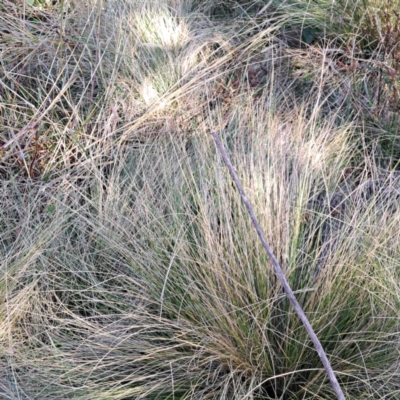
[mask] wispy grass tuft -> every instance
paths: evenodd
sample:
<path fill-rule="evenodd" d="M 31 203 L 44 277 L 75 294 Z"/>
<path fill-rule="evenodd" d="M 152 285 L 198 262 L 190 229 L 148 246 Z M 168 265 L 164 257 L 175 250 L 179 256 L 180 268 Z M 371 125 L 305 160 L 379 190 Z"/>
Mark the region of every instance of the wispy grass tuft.
<path fill-rule="evenodd" d="M 127 1 L 72 2 L 69 6 L 4 2 L 1 6 L 0 49 L 3 55 L 0 76 L 0 260 L 0 397 L 7 399 L 329 399 L 335 397 L 318 357 L 304 329 L 287 300 L 210 136 L 214 128 L 223 140 L 269 242 L 284 269 L 289 282 L 322 343 L 347 398 L 400 399 L 399 352 L 399 201 L 400 181 L 396 113 L 397 85 L 396 46 L 384 36 L 396 32 L 397 19 L 392 16 L 390 32 L 376 22 L 388 13 L 376 1 L 330 4 L 322 2 L 250 2 L 180 1 L 135 2 Z"/>

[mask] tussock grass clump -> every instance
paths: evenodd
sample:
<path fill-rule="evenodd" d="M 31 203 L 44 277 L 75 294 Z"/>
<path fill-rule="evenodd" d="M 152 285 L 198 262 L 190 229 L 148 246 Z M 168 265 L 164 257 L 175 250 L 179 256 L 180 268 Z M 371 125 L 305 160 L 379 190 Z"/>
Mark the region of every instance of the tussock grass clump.
<path fill-rule="evenodd" d="M 8 375 L 3 384 L 9 391 L 22 390 L 29 396 L 45 398 L 226 398 L 331 398 L 333 394 L 317 355 L 297 317 L 291 309 L 253 230 L 239 197 L 207 134 L 200 133 L 192 136 L 168 136 L 162 139 L 150 139 L 137 148 L 124 152 L 107 177 L 99 175 L 92 183 L 89 196 L 83 192 L 75 204 L 56 203 L 57 218 L 31 246 L 36 251 L 25 256 L 23 270 L 19 260 L 10 258 L 7 267 L 7 323 L 2 328 Z M 353 127 L 335 128 L 330 121 L 308 121 L 302 116 L 273 117 L 250 104 L 241 104 L 237 112 L 254 117 L 251 131 L 239 123 L 229 131 L 220 132 L 268 238 L 327 353 L 348 398 L 380 398 L 397 393 L 398 375 L 398 209 L 384 210 L 378 202 L 361 205 L 361 196 L 346 191 L 342 173 L 351 165 L 354 144 L 348 141 Z M 343 205 L 337 213 L 330 202 L 328 191 L 342 195 Z M 319 195 L 320 202 L 316 206 L 312 199 Z"/>
<path fill-rule="evenodd" d="M 325 350 L 347 399 L 400 399 L 399 352 L 399 208 L 400 176 L 398 170 L 397 106 L 396 17 L 389 17 L 377 2 L 336 2 L 301 2 L 130 1 L 126 0 L 64 5 L 37 1 L 31 6 L 6 2 L 1 5 L 0 49 L 3 55 L 0 76 L 0 367 L 0 397 L 7 399 L 335 399 L 325 372 L 307 334 L 285 296 L 209 133 L 215 129 L 226 147 L 267 238 Z M 392 26 L 377 23 L 386 18 Z"/>

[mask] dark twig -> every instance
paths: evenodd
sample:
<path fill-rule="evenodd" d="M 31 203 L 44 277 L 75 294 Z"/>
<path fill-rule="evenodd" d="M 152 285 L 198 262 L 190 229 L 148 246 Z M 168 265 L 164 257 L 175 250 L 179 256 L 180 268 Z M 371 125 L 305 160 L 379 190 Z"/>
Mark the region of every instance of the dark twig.
<path fill-rule="evenodd" d="M 279 279 L 288 298 L 303 324 L 316 349 L 319 356 L 331 382 L 333 388 L 339 400 L 345 400 L 345 397 L 332 368 L 325 352 L 306 315 L 297 300 L 284 274 L 284 273 L 275 256 L 268 244 L 255 215 L 252 207 L 246 195 L 233 166 L 229 159 L 227 154 L 218 136 L 215 131 L 211 131 L 216 145 L 228 169 L 230 174 L 238 189 L 242 199 L 247 209 L 251 219 L 264 248 L 272 263 L 276 274 Z"/>
<path fill-rule="evenodd" d="M 14 142 L 25 135 L 29 132 L 36 133 L 39 128 L 39 125 L 44 118 L 47 114 L 62 97 L 64 94 L 75 81 L 78 77 L 77 75 L 73 75 L 66 84 L 55 97 L 47 108 L 44 109 L 45 102 L 46 103 L 56 86 L 54 85 L 36 114 L 32 120 L 13 137 L 1 146 L 0 147 L 0 151 L 7 148 Z"/>

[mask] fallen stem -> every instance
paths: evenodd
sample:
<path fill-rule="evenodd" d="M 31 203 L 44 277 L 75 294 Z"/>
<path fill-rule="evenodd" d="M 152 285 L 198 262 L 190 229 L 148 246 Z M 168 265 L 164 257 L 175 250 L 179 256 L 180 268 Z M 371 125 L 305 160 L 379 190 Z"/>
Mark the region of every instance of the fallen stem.
<path fill-rule="evenodd" d="M 279 263 L 267 242 L 249 201 L 246 195 L 233 166 L 216 132 L 212 131 L 211 133 L 214 139 L 215 143 L 230 174 L 238 189 L 242 199 L 247 209 L 253 224 L 265 250 L 273 265 L 276 274 L 279 279 L 290 302 L 298 315 L 314 345 L 330 380 L 333 388 L 339 400 L 345 400 L 344 394 L 338 382 L 331 365 L 325 352 L 307 317 L 297 300 L 291 288 Z"/>

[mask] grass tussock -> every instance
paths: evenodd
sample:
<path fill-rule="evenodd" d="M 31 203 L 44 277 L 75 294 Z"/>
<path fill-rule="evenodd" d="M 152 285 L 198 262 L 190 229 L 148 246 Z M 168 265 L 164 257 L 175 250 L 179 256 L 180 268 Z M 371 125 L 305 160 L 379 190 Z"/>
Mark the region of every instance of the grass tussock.
<path fill-rule="evenodd" d="M 345 394 L 348 399 L 400 399 L 399 344 L 399 289 L 400 155 L 397 124 L 398 104 L 398 1 L 312 2 L 119 1 L 51 3 L 41 1 L 1 3 L 0 48 L 2 55 L 0 74 L 0 193 L 0 398 L 11 399 L 328 399 L 336 398 L 315 349 L 285 296 L 209 133 L 215 129 L 224 143 L 267 238 L 325 350 Z"/>

